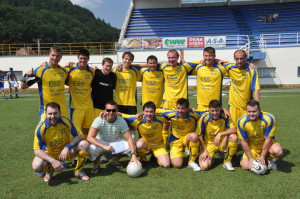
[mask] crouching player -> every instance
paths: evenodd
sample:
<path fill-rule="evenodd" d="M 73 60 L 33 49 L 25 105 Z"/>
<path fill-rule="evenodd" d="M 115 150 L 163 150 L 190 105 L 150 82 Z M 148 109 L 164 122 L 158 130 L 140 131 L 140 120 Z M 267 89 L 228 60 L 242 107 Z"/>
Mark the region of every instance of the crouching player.
<path fill-rule="evenodd" d="M 273 114 L 261 111 L 260 106 L 258 101 L 254 100 L 247 101 L 246 108 L 247 114 L 240 117 L 237 123 L 238 130 L 238 134 L 244 153 L 241 161 L 241 165 L 244 170 L 250 170 L 251 166 L 253 160 L 257 160 L 261 164 L 266 164 L 266 159 L 270 159 L 269 162 L 269 168 L 272 170 L 277 170 L 277 166 L 275 162 L 276 158 L 282 157 L 283 152 L 282 148 L 279 143 L 276 143 L 274 138 L 276 129 L 276 119 Z"/>
<path fill-rule="evenodd" d="M 122 114 L 122 117 L 138 131 L 141 138 L 136 142 L 137 152 L 138 156 L 142 159 L 146 157 L 145 156 L 147 151 L 153 151 L 154 156 L 156 157 L 159 165 L 165 168 L 170 167 L 170 159 L 167 151 L 164 144 L 162 134 L 163 122 L 165 123 L 167 122 L 165 118 L 157 116 L 155 116 L 156 106 L 152 101 L 144 103 L 143 110 L 143 118 L 137 120 L 135 115 L 130 115 Z"/>
<path fill-rule="evenodd" d="M 225 155 L 223 167 L 230 171 L 234 171 L 231 161 L 237 150 L 238 140 L 235 127 L 231 121 L 226 118 L 224 114 L 222 114 L 222 106 L 220 101 L 216 100 L 212 100 L 209 104 L 209 112 L 202 115 L 199 121 L 197 132 L 200 136 L 199 138 L 202 143 L 204 139 L 204 146 L 201 154 L 199 158 L 199 164 L 202 170 L 206 170 L 210 168 L 212 164 L 214 154 L 219 151 L 223 152 L 227 151 L 226 155 Z M 229 139 L 223 139 L 228 135 Z M 229 143 L 222 143 L 227 141 Z M 225 149 L 224 146 L 228 146 Z"/>
<path fill-rule="evenodd" d="M 46 182 L 50 181 L 53 175 L 54 171 L 61 171 L 65 169 L 64 165 L 62 161 L 69 160 L 76 156 L 78 160 L 74 172 L 75 172 L 75 176 L 83 180 L 89 180 L 89 176 L 86 175 L 83 170 L 83 166 L 88 158 L 89 150 L 89 143 L 85 140 L 83 140 L 83 135 L 81 131 L 68 119 L 60 115 L 60 105 L 54 102 L 50 102 L 45 106 L 46 119 L 40 122 L 36 128 L 35 132 L 34 143 L 34 149 L 35 157 L 32 163 L 32 167 L 35 172 L 46 173 L 44 177 L 44 181 Z"/>

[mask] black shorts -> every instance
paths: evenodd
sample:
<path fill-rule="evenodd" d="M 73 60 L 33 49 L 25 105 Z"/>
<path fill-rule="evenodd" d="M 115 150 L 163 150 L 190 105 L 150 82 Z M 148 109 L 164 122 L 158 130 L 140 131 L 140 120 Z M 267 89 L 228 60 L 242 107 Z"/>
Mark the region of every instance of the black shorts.
<path fill-rule="evenodd" d="M 135 106 L 130 106 L 118 105 L 118 111 L 122 113 L 129 114 L 136 114 L 137 112 L 137 107 Z"/>

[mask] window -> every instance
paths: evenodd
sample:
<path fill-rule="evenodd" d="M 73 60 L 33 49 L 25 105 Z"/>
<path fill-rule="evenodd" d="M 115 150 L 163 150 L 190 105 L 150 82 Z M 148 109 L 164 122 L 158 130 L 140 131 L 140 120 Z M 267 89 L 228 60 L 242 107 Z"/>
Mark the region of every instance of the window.
<path fill-rule="evenodd" d="M 270 68 L 257 68 L 259 76 L 259 78 L 275 78 L 275 72 L 276 68 L 274 67 Z"/>
<path fill-rule="evenodd" d="M 298 66 L 298 72 L 297 70 L 298 74 L 298 77 L 300 77 L 300 66 Z"/>

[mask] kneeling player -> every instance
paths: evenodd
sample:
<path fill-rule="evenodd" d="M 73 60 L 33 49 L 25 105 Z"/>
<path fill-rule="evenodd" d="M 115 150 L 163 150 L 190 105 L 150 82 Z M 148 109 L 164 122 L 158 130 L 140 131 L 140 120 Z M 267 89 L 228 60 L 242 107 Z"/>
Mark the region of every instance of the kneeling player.
<path fill-rule="evenodd" d="M 75 172 L 75 176 L 83 180 L 89 180 L 89 176 L 86 175 L 82 169 L 84 164 L 88 157 L 89 151 L 89 143 L 85 140 L 83 140 L 83 135 L 81 131 L 75 127 L 73 123 L 68 119 L 60 115 L 60 105 L 54 102 L 51 102 L 46 105 L 45 111 L 46 115 L 46 119 L 38 124 L 35 131 L 34 144 L 34 149 L 35 157 L 32 163 L 32 167 L 35 172 L 46 173 L 44 180 L 46 182 L 50 181 L 53 175 L 54 171 L 62 171 L 65 167 L 62 161 L 69 160 L 72 158 L 77 157 L 78 161 L 74 171 Z"/>
<path fill-rule="evenodd" d="M 222 108 L 221 102 L 217 100 L 212 100 L 209 104 L 209 112 L 201 116 L 199 122 L 197 131 L 200 136 L 200 140 L 202 143 L 204 138 L 204 148 L 202 153 L 199 158 L 199 164 L 202 170 L 206 170 L 210 168 L 212 164 L 214 154 L 218 151 L 223 152 L 227 151 L 224 161 L 223 167 L 232 172 L 234 169 L 231 162 L 233 156 L 236 152 L 237 148 L 237 141 L 238 141 L 236 133 L 236 129 L 232 122 L 227 119 L 221 112 Z M 224 139 L 227 135 L 230 139 Z M 227 144 L 222 142 L 227 142 L 229 140 Z M 225 145 L 228 148 L 224 148 Z"/>
<path fill-rule="evenodd" d="M 139 119 L 136 119 L 135 115 L 122 115 L 127 122 L 137 129 L 141 137 L 136 143 L 137 151 L 138 156 L 142 158 L 145 157 L 147 151 L 153 151 L 154 156 L 157 158 L 158 162 L 162 167 L 166 168 L 170 167 L 170 159 L 165 147 L 162 134 L 163 122 L 167 122 L 164 118 L 156 116 L 155 115 L 156 108 L 155 104 L 151 101 L 144 103 L 143 110 L 143 118 Z"/>
<path fill-rule="evenodd" d="M 261 112 L 260 106 L 258 101 L 254 100 L 249 100 L 246 107 L 247 114 L 240 117 L 237 123 L 238 130 L 238 134 L 244 153 L 241 161 L 241 165 L 244 170 L 250 170 L 252 161 L 256 159 L 260 164 L 266 164 L 266 158 L 270 159 L 269 162 L 269 166 L 271 170 L 277 170 L 277 166 L 275 162 L 276 158 L 282 157 L 283 152 L 282 148 L 279 143 L 276 143 L 274 139 L 276 128 L 276 119 L 273 114 L 265 112 Z"/>

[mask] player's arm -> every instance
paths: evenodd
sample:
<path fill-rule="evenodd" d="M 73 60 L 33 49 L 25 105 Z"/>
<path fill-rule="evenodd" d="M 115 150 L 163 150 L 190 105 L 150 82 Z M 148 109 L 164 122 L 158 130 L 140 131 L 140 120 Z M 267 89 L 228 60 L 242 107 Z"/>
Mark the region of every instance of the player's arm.
<path fill-rule="evenodd" d="M 234 127 L 235 128 L 230 128 L 225 131 L 221 132 L 218 133 L 214 139 L 214 141 L 213 141 L 215 146 L 218 146 L 220 144 L 220 140 L 223 139 L 221 138 L 232 134 L 236 134 L 236 128 Z"/>
<path fill-rule="evenodd" d="M 265 140 L 263 146 L 261 154 L 261 156 L 257 158 L 257 161 L 262 164 L 264 165 L 265 163 L 266 158 L 272 143 L 272 137 L 266 136 L 265 135 Z"/>
<path fill-rule="evenodd" d="M 69 153 L 70 149 L 71 149 L 75 146 L 82 140 L 83 140 L 84 136 L 82 135 L 78 135 L 80 136 L 75 136 L 71 142 L 65 146 L 61 153 L 60 152 L 59 159 L 64 161 L 67 160 L 67 157 Z"/>
<path fill-rule="evenodd" d="M 26 89 L 33 85 L 35 83 L 39 82 L 40 80 L 40 78 L 34 74 L 33 69 L 33 68 L 27 72 L 26 73 L 22 79 L 20 79 L 21 83 L 21 89 Z"/>
<path fill-rule="evenodd" d="M 250 148 L 247 141 L 249 140 L 245 139 L 241 139 L 241 143 L 243 150 L 246 155 L 248 159 L 250 164 L 249 168 L 251 168 L 251 164 L 254 159 L 253 158 L 251 153 Z"/>
<path fill-rule="evenodd" d="M 99 131 L 97 131 L 99 130 L 93 127 L 90 127 L 87 138 L 87 141 L 96 146 L 97 147 L 99 147 L 111 152 L 114 152 L 114 148 L 112 146 L 103 144 L 96 139 L 96 137 Z"/>
<path fill-rule="evenodd" d="M 50 163 L 56 171 L 60 171 L 64 169 L 64 168 L 63 164 L 59 161 L 50 156 L 45 152 L 43 150 L 39 150 L 35 149 L 34 152 L 36 156 L 44 160 L 45 161 Z"/>
<path fill-rule="evenodd" d="M 253 96 L 255 100 L 259 102 L 260 100 L 260 94 L 259 90 L 255 90 L 253 93 Z"/>
<path fill-rule="evenodd" d="M 135 147 L 135 145 L 130 131 L 128 130 L 124 133 L 124 137 L 128 143 L 132 156 L 130 162 L 135 162 L 140 165 L 141 165 L 140 161 L 137 158 Z"/>

